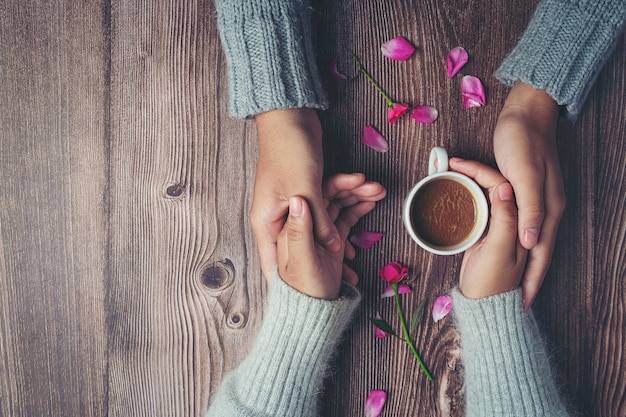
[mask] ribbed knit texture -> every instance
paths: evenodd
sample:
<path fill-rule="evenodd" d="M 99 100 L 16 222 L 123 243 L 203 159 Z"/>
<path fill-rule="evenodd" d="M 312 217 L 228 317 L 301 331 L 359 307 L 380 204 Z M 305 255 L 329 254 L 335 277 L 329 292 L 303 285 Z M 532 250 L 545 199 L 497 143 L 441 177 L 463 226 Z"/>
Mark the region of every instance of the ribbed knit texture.
<path fill-rule="evenodd" d="M 332 301 L 315 299 L 298 292 L 289 286 L 275 273 L 270 287 L 264 320 L 250 354 L 237 368 L 225 377 L 206 416 L 225 417 L 237 416 L 244 417 L 270 416 L 299 417 L 317 415 L 317 398 L 322 386 L 328 362 L 334 353 L 339 340 L 360 301 L 360 293 L 353 287 L 343 283 L 339 299 Z"/>
<path fill-rule="evenodd" d="M 524 311 L 522 303 L 522 294 L 520 289 L 477 300 L 467 299 L 456 288 L 451 294 L 454 303 L 453 312 L 454 319 L 461 336 L 465 381 L 466 417 L 503 416 L 537 417 L 542 416 L 568 416 L 567 410 L 560 398 L 552 373 L 545 347 L 532 314 Z"/>
<path fill-rule="evenodd" d="M 307 0 L 216 0 L 219 30 L 229 69 L 229 110 L 233 117 L 247 117 L 273 109 L 306 107 L 315 108 L 327 108 L 328 104 L 319 76 L 313 47 L 311 13 Z"/>
<path fill-rule="evenodd" d="M 538 6 L 527 28 L 519 42 L 495 73 L 496 78 L 510 86 L 516 81 L 521 81 L 535 88 L 544 90 L 560 105 L 565 105 L 569 119 L 575 119 L 581 109 L 589 91 L 623 30 L 626 16 L 626 0 L 544 0 Z"/>

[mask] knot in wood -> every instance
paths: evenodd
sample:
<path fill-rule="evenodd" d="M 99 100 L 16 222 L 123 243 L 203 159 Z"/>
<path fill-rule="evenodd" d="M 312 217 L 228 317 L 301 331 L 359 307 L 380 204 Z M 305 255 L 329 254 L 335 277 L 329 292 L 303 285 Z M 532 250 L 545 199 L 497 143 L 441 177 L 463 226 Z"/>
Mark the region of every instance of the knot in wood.
<path fill-rule="evenodd" d="M 168 186 L 166 190 L 166 194 L 170 197 L 178 197 L 182 195 L 185 189 L 184 185 L 177 183 L 179 184 L 175 184 Z"/>
<path fill-rule="evenodd" d="M 216 261 L 202 272 L 202 281 L 204 285 L 213 290 L 221 289 L 228 286 L 233 281 L 235 270 L 234 266 L 231 260 L 226 257 L 224 260 Z"/>

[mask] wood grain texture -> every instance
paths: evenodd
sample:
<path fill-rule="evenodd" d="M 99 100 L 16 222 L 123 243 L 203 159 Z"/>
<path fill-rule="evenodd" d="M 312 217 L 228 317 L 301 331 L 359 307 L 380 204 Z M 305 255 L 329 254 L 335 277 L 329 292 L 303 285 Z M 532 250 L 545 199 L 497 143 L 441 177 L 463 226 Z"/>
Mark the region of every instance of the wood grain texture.
<path fill-rule="evenodd" d="M 106 121 L 104 80 L 106 64 L 102 4 L 94 1 L 78 6 L 69 0 L 39 4 L 28 2 L 2 2 L 0 16 L 0 191 L 0 416 L 68 415 L 103 415 L 106 409 L 106 350 L 104 277 L 106 269 L 107 223 L 106 191 L 107 181 L 105 131 Z"/>
<path fill-rule="evenodd" d="M 229 119 L 226 67 L 217 32 L 213 2 L 201 0 L 127 0 L 116 2 L 28 2 L 0 1 L 0 310 L 0 416 L 132 415 L 201 416 L 224 375 L 245 357 L 261 319 L 265 288 L 248 219 L 257 149 L 254 122 Z M 503 0 L 409 1 L 363 1 L 321 2 L 322 18 L 315 28 L 320 68 L 337 55 L 342 72 L 354 74 L 353 52 L 396 101 L 437 106 L 441 117 L 433 125 L 419 125 L 406 117 L 393 126 L 387 124 L 385 103 L 362 77 L 345 83 L 321 71 L 332 108 L 322 113 L 327 173 L 361 171 L 388 187 L 388 197 L 357 228 L 385 232 L 385 238 L 370 250 L 360 252 L 352 264 L 361 277 L 362 304 L 340 348 L 322 398 L 325 416 L 359 416 L 370 389 L 385 389 L 389 394 L 384 416 L 463 416 L 463 354 L 458 336 L 448 319 L 435 325 L 426 313 L 416 333 L 417 346 L 436 378 L 429 383 L 406 347 L 396 340 L 375 340 L 368 318 L 379 312 L 398 328 L 393 303 L 380 299 L 379 266 L 395 260 L 410 266 L 415 293 L 402 299 L 408 313 L 426 297 L 428 312 L 435 297 L 456 285 L 461 258 L 427 255 L 413 243 L 403 229 L 399 210 L 406 192 L 426 173 L 426 158 L 433 145 L 445 146 L 452 154 L 493 164 L 491 135 L 508 90 L 490 77 L 528 23 L 537 0 L 513 8 Z M 561 122 L 557 139 L 569 205 L 561 223 L 553 262 L 535 307 L 566 392 L 583 415 L 620 417 L 626 414 L 625 335 L 626 249 L 626 167 L 625 45 L 623 39 L 599 78 L 577 123 Z M 460 75 L 449 81 L 445 69 L 446 54 L 457 45 L 465 46 L 472 58 L 461 73 L 479 76 L 487 89 L 487 107 L 466 110 L 461 104 Z M 386 60 L 379 52 L 380 43 L 402 34 L 417 46 L 417 54 L 405 63 Z M 379 155 L 359 143 L 366 124 L 374 125 L 390 140 L 390 152 Z"/>

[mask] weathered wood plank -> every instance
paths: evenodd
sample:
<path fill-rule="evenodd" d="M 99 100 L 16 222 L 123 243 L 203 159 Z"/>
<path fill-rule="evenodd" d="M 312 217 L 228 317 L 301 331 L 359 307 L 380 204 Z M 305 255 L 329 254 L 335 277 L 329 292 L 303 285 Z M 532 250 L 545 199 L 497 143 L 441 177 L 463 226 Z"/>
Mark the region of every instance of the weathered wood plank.
<path fill-rule="evenodd" d="M 106 411 L 106 344 L 104 295 L 107 243 L 107 146 L 105 140 L 107 113 L 105 84 L 107 59 L 103 4 L 98 1 L 19 2 L 11 0 L 0 5 L 0 215 L 0 416 L 69 415 L 104 415 Z"/>
<path fill-rule="evenodd" d="M 110 396 L 109 411 L 110 415 L 201 415 L 224 372 L 233 367 L 246 353 L 254 329 L 259 321 L 262 286 L 254 242 L 249 231 L 247 216 L 256 155 L 255 133 L 242 122 L 230 120 L 227 113 L 225 65 L 217 37 L 213 6 L 211 2 L 138 0 L 115 3 L 112 10 L 111 131 L 111 271 L 107 301 L 109 312 Z"/>

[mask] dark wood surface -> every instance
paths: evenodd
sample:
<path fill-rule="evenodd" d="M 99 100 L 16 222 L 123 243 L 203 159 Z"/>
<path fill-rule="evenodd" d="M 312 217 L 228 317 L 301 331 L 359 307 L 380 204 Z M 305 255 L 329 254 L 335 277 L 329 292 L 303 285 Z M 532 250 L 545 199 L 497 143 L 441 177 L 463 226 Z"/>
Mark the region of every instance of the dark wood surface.
<path fill-rule="evenodd" d="M 4 0 L 0 8 L 0 416 L 53 416 L 202 415 L 223 375 L 245 356 L 261 320 L 265 287 L 248 218 L 256 158 L 255 122 L 229 119 L 226 66 L 216 30 L 214 6 L 210 1 L 151 0 L 31 2 Z M 490 137 L 508 90 L 490 76 L 526 26 L 536 1 L 512 8 L 507 1 L 361 1 L 323 2 L 321 19 L 316 27 L 320 67 L 338 55 L 341 70 L 353 75 L 352 52 L 357 54 L 390 95 L 398 101 L 434 105 L 441 113 L 434 125 L 418 125 L 407 117 L 391 127 L 385 120 L 385 103 L 362 78 L 347 83 L 322 74 L 332 105 L 321 117 L 325 132 L 326 172 L 361 171 L 388 187 L 389 195 L 357 228 L 385 232 L 384 239 L 368 251 L 360 251 L 352 266 L 360 273 L 364 301 L 341 346 L 323 397 L 325 416 L 361 416 L 368 390 L 383 389 L 390 393 L 384 416 L 463 416 L 462 352 L 449 319 L 434 325 L 426 313 L 417 332 L 417 345 L 436 378 L 429 383 L 406 347 L 396 340 L 375 340 L 368 318 L 379 312 L 397 326 L 392 303 L 378 299 L 383 287 L 376 270 L 391 260 L 410 265 L 415 293 L 403 299 L 408 312 L 426 297 L 429 311 L 435 297 L 456 285 L 461 258 L 424 254 L 403 230 L 399 211 L 405 194 L 426 172 L 426 158 L 433 145 L 445 146 L 451 154 L 494 164 Z M 626 270 L 626 167 L 625 47 L 623 38 L 597 81 L 577 122 L 559 124 L 559 150 L 568 200 L 551 267 L 535 306 L 566 392 L 584 416 L 626 416 L 625 330 Z M 475 110 L 461 107 L 460 76 L 448 81 L 445 69 L 446 52 L 460 44 L 469 51 L 470 61 L 461 73 L 477 75 L 486 85 L 488 105 Z M 399 34 L 409 38 L 419 49 L 408 62 L 392 62 L 381 57 L 380 43 Z M 380 155 L 359 143 L 365 124 L 375 125 L 390 141 L 390 152 Z"/>

